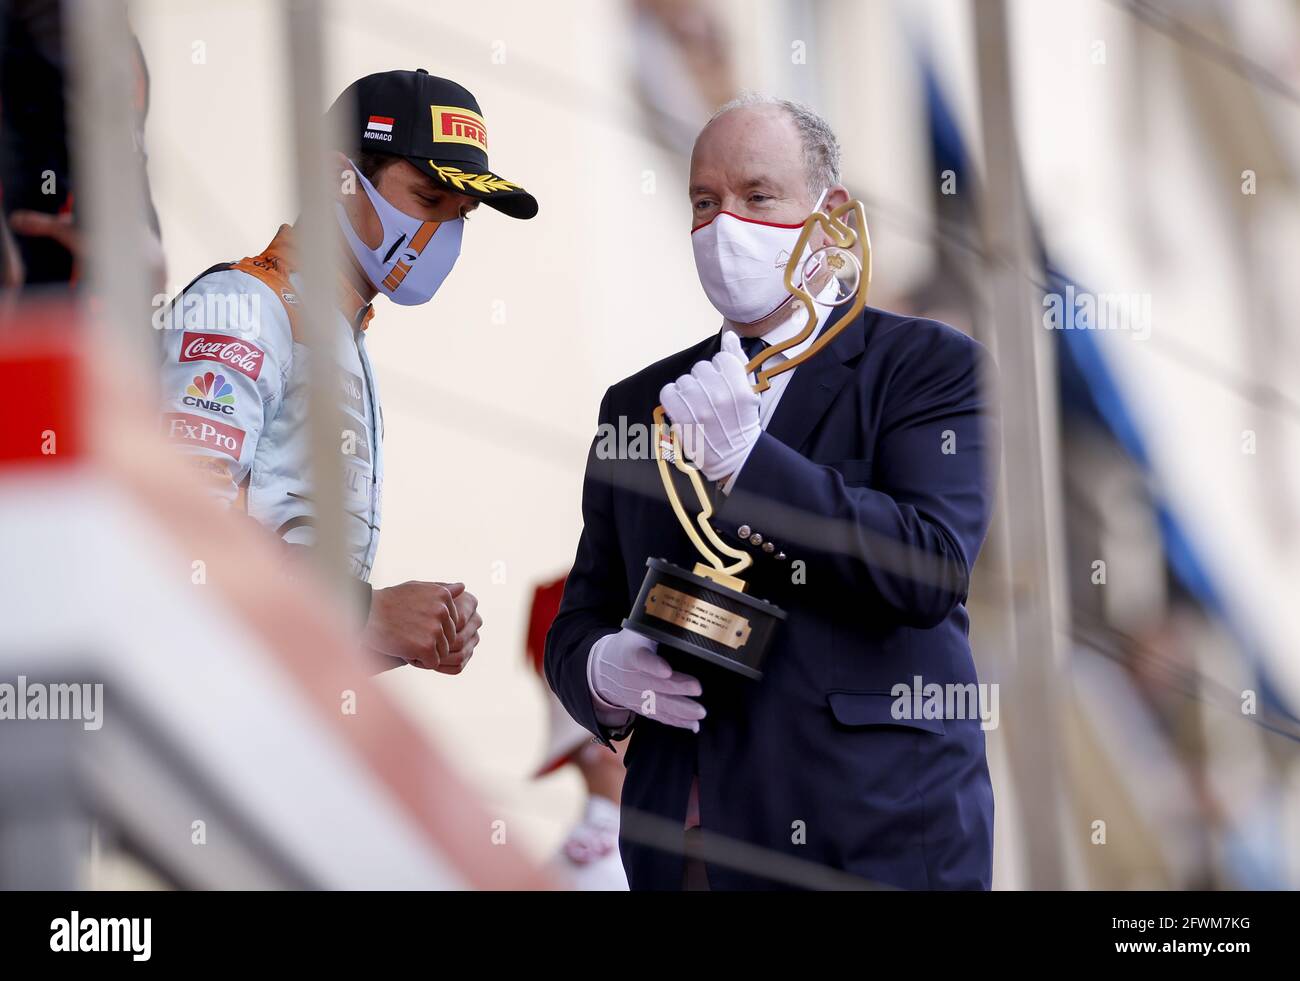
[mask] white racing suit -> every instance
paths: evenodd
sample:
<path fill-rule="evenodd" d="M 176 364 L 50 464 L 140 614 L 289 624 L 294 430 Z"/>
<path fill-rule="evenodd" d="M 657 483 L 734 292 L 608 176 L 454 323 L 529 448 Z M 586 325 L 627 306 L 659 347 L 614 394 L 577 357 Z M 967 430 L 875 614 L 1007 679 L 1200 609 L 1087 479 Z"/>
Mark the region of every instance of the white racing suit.
<path fill-rule="evenodd" d="M 163 338 L 163 433 L 213 478 L 214 492 L 293 545 L 314 545 L 307 393 L 310 352 L 299 333 L 293 229 L 285 225 L 262 255 L 216 266 L 204 272 L 154 317 Z M 347 283 L 340 282 L 336 306 L 335 356 L 343 430 L 339 437 L 346 478 L 344 522 L 351 571 L 368 608 L 368 581 L 379 537 L 382 478 L 382 419 L 364 334 L 373 312 Z"/>

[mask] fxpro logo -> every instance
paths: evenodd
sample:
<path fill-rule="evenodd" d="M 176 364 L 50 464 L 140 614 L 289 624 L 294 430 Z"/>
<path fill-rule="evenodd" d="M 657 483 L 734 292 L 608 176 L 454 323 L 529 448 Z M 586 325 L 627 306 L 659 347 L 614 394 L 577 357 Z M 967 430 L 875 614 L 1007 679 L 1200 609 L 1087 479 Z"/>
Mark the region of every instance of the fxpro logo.
<path fill-rule="evenodd" d="M 237 461 L 240 457 L 245 436 L 245 431 L 211 420 L 185 413 L 169 413 L 163 415 L 165 434 L 171 442 L 198 445 L 224 454 Z"/>
<path fill-rule="evenodd" d="M 195 376 L 191 384 L 187 386 L 185 395 L 181 401 L 186 405 L 228 415 L 235 414 L 235 396 L 233 387 L 224 375 L 207 372 L 201 376 Z"/>
<path fill-rule="evenodd" d="M 50 950 L 56 952 L 130 952 L 134 961 L 149 961 L 151 954 L 151 918 L 81 918 L 78 910 L 73 910 L 67 918 L 57 918 L 51 921 Z"/>

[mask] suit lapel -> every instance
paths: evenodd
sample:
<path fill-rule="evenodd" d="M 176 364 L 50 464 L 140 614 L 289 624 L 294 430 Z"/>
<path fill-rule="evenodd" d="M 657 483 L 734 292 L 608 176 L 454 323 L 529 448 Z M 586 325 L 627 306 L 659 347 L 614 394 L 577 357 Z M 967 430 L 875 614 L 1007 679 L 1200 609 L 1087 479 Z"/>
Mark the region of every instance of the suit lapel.
<path fill-rule="evenodd" d="M 868 311 L 864 309 L 854 322 L 845 327 L 826 350 L 798 366 L 788 384 L 765 431 L 792 449 L 800 450 L 839 392 L 855 372 L 845 364 L 862 353 L 865 347 L 865 318 Z M 846 304 L 831 313 L 831 324 L 841 315 Z"/>

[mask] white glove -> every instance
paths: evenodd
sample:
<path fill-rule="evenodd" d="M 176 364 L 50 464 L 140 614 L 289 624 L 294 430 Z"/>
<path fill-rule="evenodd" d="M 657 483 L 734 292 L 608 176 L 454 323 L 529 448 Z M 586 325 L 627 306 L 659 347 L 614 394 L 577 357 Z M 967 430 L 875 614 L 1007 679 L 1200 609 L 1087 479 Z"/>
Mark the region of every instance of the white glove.
<path fill-rule="evenodd" d="M 736 332 L 728 330 L 723 335 L 721 351 L 710 361 L 697 362 L 690 373 L 665 386 L 660 393 L 660 400 L 671 421 L 681 427 L 681 440 L 685 454 L 711 482 L 737 472 L 760 435 L 760 398 L 753 390 L 745 370 L 746 359 Z"/>
<path fill-rule="evenodd" d="M 692 698 L 702 693 L 701 683 L 695 677 L 672 670 L 667 661 L 656 653 L 658 643 L 626 628 L 617 633 L 604 636 L 592 646 L 588 663 L 588 678 L 598 716 L 611 707 L 631 711 L 667 725 L 699 731 L 699 720 L 705 717 L 705 708 Z M 601 721 L 607 725 L 613 724 L 602 717 Z"/>

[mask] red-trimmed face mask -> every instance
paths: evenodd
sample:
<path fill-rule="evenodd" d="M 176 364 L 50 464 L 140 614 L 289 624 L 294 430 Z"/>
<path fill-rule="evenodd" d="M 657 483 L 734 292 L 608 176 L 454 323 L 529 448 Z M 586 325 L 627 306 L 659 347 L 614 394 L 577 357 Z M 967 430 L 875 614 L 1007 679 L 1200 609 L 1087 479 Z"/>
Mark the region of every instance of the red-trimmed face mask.
<path fill-rule="evenodd" d="M 714 307 L 731 323 L 744 325 L 759 321 L 774 313 L 794 298 L 784 287 L 784 270 L 802 229 L 803 221 L 788 225 L 742 218 L 729 212 L 720 212 L 711 221 L 692 229 L 692 243 L 696 266 L 702 287 Z M 819 210 L 828 190 L 822 192 L 812 210 Z"/>

